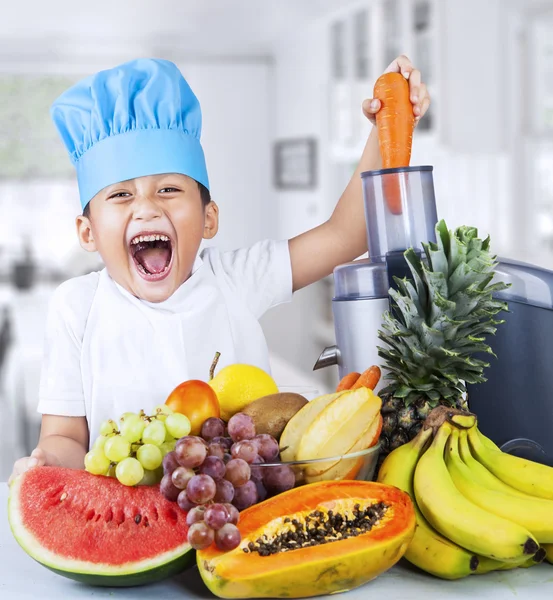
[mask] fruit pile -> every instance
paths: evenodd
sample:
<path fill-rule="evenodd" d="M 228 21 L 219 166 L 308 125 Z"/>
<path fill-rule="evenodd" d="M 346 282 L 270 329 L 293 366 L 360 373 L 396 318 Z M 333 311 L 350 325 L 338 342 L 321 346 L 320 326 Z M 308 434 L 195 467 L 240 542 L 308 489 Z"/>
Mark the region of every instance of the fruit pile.
<path fill-rule="evenodd" d="M 413 440 L 389 453 L 379 472 L 378 481 L 395 486 L 409 493 L 416 506 L 417 529 L 405 557 L 416 566 L 436 576 L 447 579 L 457 579 L 470 574 L 532 566 L 551 556 L 553 540 L 553 468 L 504 453 L 478 430 L 475 414 L 439 406 L 431 412 L 420 432 Z"/>
<path fill-rule="evenodd" d="M 149 416 L 143 411 L 137 414 L 129 412 L 122 415 L 118 421 L 108 420 L 101 424 L 100 434 L 95 440 L 91 449 L 85 456 L 85 469 L 95 475 L 115 476 L 122 484 L 129 486 L 140 485 L 152 485 L 159 482 L 162 474 L 160 470 L 164 456 L 175 447 L 176 440 L 188 434 L 191 428 L 190 422 L 186 415 L 175 413 L 166 405 L 156 407 L 153 415 Z"/>
<path fill-rule="evenodd" d="M 239 512 L 272 495 L 291 489 L 295 484 L 295 474 L 288 465 L 261 468 L 262 463 L 273 463 L 279 459 L 279 449 L 277 441 L 268 434 L 257 434 L 252 418 L 244 413 L 237 413 L 231 417 L 227 425 L 220 419 L 213 417 L 206 420 L 201 427 L 201 436 L 185 436 L 177 441 L 174 451 L 167 454 L 163 460 L 164 475 L 160 485 L 161 492 L 167 499 L 177 503 L 182 510 L 187 511 L 187 522 L 190 527 L 187 539 L 193 548 L 202 549 L 214 543 L 222 550 L 231 550 L 240 543 L 240 534 L 237 527 Z"/>

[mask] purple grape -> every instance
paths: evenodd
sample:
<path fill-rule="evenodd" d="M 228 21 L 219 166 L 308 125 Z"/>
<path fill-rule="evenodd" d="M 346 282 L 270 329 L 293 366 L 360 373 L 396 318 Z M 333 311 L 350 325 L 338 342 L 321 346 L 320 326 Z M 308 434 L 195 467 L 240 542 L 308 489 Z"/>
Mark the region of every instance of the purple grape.
<path fill-rule="evenodd" d="M 226 468 L 225 464 L 222 459 L 215 456 L 207 456 L 200 468 L 199 472 L 203 474 L 208 475 L 214 479 L 221 479 L 225 474 Z"/>
<path fill-rule="evenodd" d="M 181 490 L 174 486 L 171 474 L 165 474 L 160 483 L 160 491 L 165 498 L 171 501 L 176 502 Z"/>
<path fill-rule="evenodd" d="M 183 511 L 187 512 L 191 510 L 195 507 L 197 506 L 197 505 L 189 500 L 185 490 L 184 490 L 179 493 L 178 497 L 177 502 L 179 506 Z"/>
<path fill-rule="evenodd" d="M 264 469 L 262 465 L 265 461 L 258 455 L 250 466 L 250 479 L 256 481 L 262 481 Z"/>
<path fill-rule="evenodd" d="M 200 441 L 206 448 L 207 449 L 209 445 L 208 441 L 207 441 L 200 436 L 190 436 Z"/>
<path fill-rule="evenodd" d="M 250 480 L 243 485 L 235 488 L 235 494 L 232 502 L 237 509 L 241 511 L 255 504 L 258 500 L 258 495 L 256 486 L 254 482 Z"/>
<path fill-rule="evenodd" d="M 268 494 L 266 489 L 262 481 L 260 480 L 253 480 L 257 490 L 258 498 L 257 502 L 262 502 L 267 498 Z"/>
<path fill-rule="evenodd" d="M 205 549 L 213 543 L 214 539 L 214 531 L 203 522 L 199 522 L 192 525 L 188 531 L 188 542 L 194 549 L 198 550 Z"/>
<path fill-rule="evenodd" d="M 230 523 L 237 525 L 239 521 L 240 515 L 238 510 L 233 504 L 229 503 L 225 503 L 224 505 L 227 509 L 230 515 L 228 521 Z"/>
<path fill-rule="evenodd" d="M 188 482 L 196 473 L 191 469 L 186 467 L 178 466 L 171 475 L 172 479 L 173 485 L 180 490 L 186 489 Z"/>
<path fill-rule="evenodd" d="M 219 437 L 224 435 L 225 427 L 224 422 L 220 419 L 215 417 L 211 417 L 206 420 L 203 424 L 201 428 L 201 435 L 205 440 L 210 441 L 214 438 Z"/>
<path fill-rule="evenodd" d="M 204 520 L 205 510 L 206 512 L 206 506 L 196 506 L 189 511 L 186 517 L 186 521 L 189 526 L 193 525 L 193 524 Z"/>
<path fill-rule="evenodd" d="M 258 454 L 263 458 L 265 462 L 274 462 L 278 459 L 279 455 L 279 447 L 278 443 L 274 437 L 268 434 L 258 434 L 254 439 L 258 449 Z"/>
<path fill-rule="evenodd" d="M 191 478 L 187 485 L 186 492 L 189 499 L 197 504 L 204 504 L 212 500 L 216 491 L 216 485 L 214 480 L 209 475 L 201 474 Z"/>
<path fill-rule="evenodd" d="M 224 462 L 227 463 L 232 459 L 232 455 L 229 453 L 225 453 L 224 457 L 223 458 Z"/>
<path fill-rule="evenodd" d="M 205 459 L 207 455 L 207 448 L 196 436 L 185 436 L 178 441 L 174 450 L 177 460 L 181 466 L 190 468 L 199 467 Z"/>
<path fill-rule="evenodd" d="M 209 456 L 214 456 L 223 460 L 227 449 L 222 443 L 217 443 L 213 442 L 209 444 L 208 453 Z"/>
<path fill-rule="evenodd" d="M 216 481 L 216 492 L 213 500 L 217 503 L 228 503 L 232 502 L 234 495 L 234 486 L 230 482 L 225 479 L 221 479 Z"/>
<path fill-rule="evenodd" d="M 238 459 L 232 459 L 227 463 L 226 468 L 225 478 L 233 484 L 235 488 L 245 484 L 250 478 L 251 471 L 249 464 L 242 459 L 236 458 Z"/>
<path fill-rule="evenodd" d="M 263 482 L 267 490 L 271 494 L 281 493 L 293 488 L 295 484 L 295 474 L 291 467 L 284 465 L 271 467 L 265 467 L 264 470 Z"/>
<path fill-rule="evenodd" d="M 222 551 L 230 551 L 237 547 L 241 541 L 241 535 L 239 529 L 234 525 L 230 523 L 226 523 L 222 528 L 215 532 L 214 536 L 217 547 Z"/>
<path fill-rule="evenodd" d="M 164 474 L 171 474 L 176 468 L 180 466 L 177 460 L 175 452 L 172 451 L 165 455 L 162 462 Z"/>
<path fill-rule="evenodd" d="M 219 443 L 224 446 L 226 450 L 230 451 L 230 449 L 233 443 L 231 439 L 228 437 L 219 436 L 221 437 L 216 437 L 211 440 L 212 443 Z"/>
<path fill-rule="evenodd" d="M 228 430 L 230 438 L 235 442 L 253 439 L 256 434 L 254 421 L 250 416 L 243 413 L 237 413 L 231 417 L 228 423 Z"/>
<path fill-rule="evenodd" d="M 217 530 L 224 526 L 228 521 L 230 517 L 228 509 L 222 504 L 217 503 L 209 505 L 205 510 L 204 519 L 205 523 L 214 530 Z"/>
<path fill-rule="evenodd" d="M 246 440 L 234 443 L 231 449 L 231 454 L 233 458 L 240 458 L 250 464 L 255 460 L 256 456 L 258 456 L 257 450 L 257 446 L 252 441 Z"/>

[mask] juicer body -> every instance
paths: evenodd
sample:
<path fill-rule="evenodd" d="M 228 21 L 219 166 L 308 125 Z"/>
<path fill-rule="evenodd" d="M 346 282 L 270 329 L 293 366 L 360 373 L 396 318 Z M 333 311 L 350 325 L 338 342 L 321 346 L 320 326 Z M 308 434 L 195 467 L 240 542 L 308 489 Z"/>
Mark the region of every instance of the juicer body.
<path fill-rule="evenodd" d="M 496 278 L 510 284 L 510 288 L 496 295 L 497 299 L 505 300 L 509 311 L 499 315 L 505 322 L 499 325 L 495 336 L 489 336 L 487 340 L 497 357 L 483 357 L 490 366 L 484 371 L 487 382 L 467 386 L 469 409 L 477 415 L 479 428 L 503 450 L 525 458 L 553 466 L 553 282 L 553 272 L 533 266 L 500 259 Z"/>

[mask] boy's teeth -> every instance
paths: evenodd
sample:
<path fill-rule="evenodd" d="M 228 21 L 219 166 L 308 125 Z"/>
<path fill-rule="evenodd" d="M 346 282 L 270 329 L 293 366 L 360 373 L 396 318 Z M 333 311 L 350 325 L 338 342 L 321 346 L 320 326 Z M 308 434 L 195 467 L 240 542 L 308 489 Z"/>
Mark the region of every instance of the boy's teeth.
<path fill-rule="evenodd" d="M 134 238 L 131 242 L 132 245 L 142 242 L 165 241 L 169 241 L 169 240 L 168 236 L 157 234 L 153 235 L 143 236 L 138 236 Z"/>

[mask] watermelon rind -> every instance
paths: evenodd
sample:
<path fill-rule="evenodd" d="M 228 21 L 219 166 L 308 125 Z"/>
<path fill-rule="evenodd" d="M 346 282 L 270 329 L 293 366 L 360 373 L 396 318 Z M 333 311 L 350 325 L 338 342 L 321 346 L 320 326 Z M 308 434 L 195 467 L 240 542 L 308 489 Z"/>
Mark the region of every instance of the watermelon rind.
<path fill-rule="evenodd" d="M 154 583 L 179 574 L 195 563 L 195 552 L 188 543 L 184 543 L 169 552 L 157 555 L 151 559 L 120 565 L 102 564 L 73 559 L 59 555 L 44 547 L 24 525 L 21 518 L 20 503 L 20 490 L 23 477 L 19 476 L 11 485 L 8 501 L 8 516 L 10 527 L 15 538 L 19 544 L 31 558 L 57 574 L 88 585 L 110 587 L 128 587 L 144 585 Z"/>

